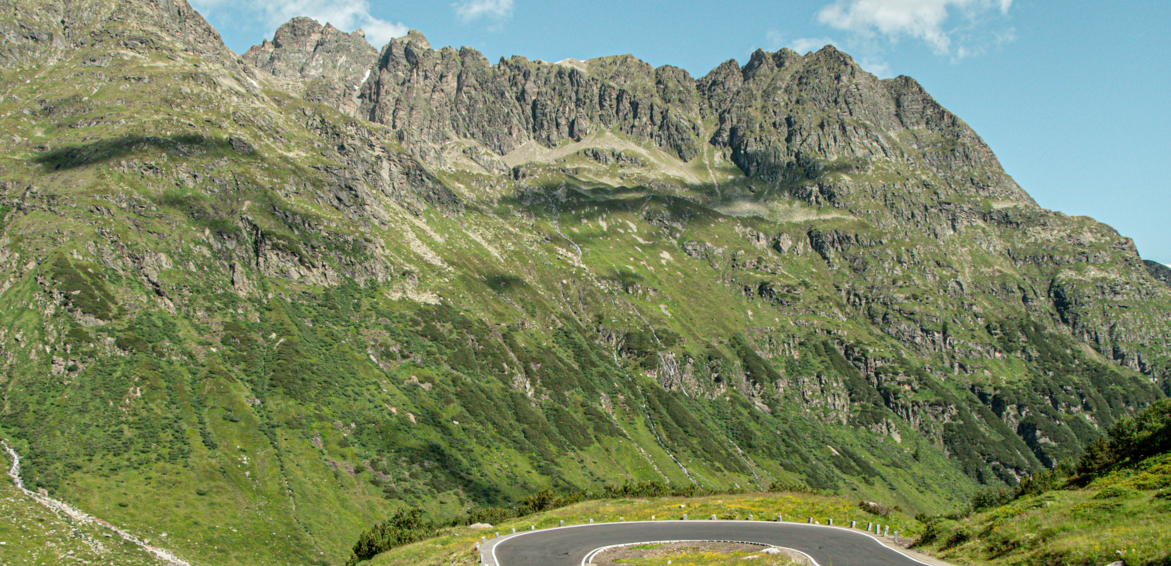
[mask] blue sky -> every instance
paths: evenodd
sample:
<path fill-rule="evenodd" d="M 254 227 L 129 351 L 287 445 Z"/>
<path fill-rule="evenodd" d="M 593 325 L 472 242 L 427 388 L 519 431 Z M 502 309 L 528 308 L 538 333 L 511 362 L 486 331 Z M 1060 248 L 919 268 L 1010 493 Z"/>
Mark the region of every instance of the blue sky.
<path fill-rule="evenodd" d="M 515 54 L 551 61 L 630 53 L 654 65 L 673 64 L 699 77 L 730 57 L 745 62 L 752 50 L 792 47 L 805 52 L 831 41 L 881 77 L 908 75 L 917 79 L 939 101 L 970 124 L 992 147 L 1008 172 L 1043 206 L 1073 215 L 1089 215 L 1134 238 L 1144 258 L 1171 264 L 1171 177 L 1166 170 L 1171 159 L 1171 2 L 1148 0 L 1106 2 L 1081 0 L 799 0 L 788 1 L 596 0 L 589 2 L 558 2 L 531 0 L 454 0 L 438 2 L 367 0 L 190 0 L 221 33 L 231 49 L 241 53 L 295 15 L 309 15 L 348 31 L 361 26 L 376 47 L 411 28 L 421 30 L 435 47 L 471 45 L 493 60 Z"/>

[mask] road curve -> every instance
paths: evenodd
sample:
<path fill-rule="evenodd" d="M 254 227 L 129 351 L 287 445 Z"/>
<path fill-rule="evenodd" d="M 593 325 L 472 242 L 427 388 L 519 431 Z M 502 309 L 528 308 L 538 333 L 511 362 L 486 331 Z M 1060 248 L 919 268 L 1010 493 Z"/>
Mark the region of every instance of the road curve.
<path fill-rule="evenodd" d="M 748 542 L 789 548 L 808 554 L 819 566 L 839 565 L 862 566 L 921 566 L 925 564 L 884 545 L 871 535 L 859 530 L 800 523 L 753 521 L 701 521 L 675 521 L 629 522 L 580 525 L 536 531 L 527 531 L 486 541 L 481 553 L 481 564 L 495 566 L 581 566 L 588 554 L 601 547 L 648 542 L 709 540 Z"/>

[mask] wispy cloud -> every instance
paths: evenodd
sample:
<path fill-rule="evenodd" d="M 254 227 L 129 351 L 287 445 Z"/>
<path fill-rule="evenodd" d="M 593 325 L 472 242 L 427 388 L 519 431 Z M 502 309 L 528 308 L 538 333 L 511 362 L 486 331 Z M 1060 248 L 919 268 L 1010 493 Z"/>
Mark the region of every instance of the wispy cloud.
<path fill-rule="evenodd" d="M 785 34 L 776 30 L 771 30 L 766 33 L 766 41 L 770 50 L 777 50 L 787 47 L 803 55 L 813 51 L 817 51 L 828 45 L 839 47 L 839 43 L 834 39 L 827 37 L 814 38 L 804 37 L 789 40 Z M 881 78 L 889 78 L 893 76 L 890 66 L 882 58 L 870 53 L 866 53 L 857 63 L 865 70 Z"/>
<path fill-rule="evenodd" d="M 510 18 L 513 11 L 513 0 L 463 0 L 452 5 L 458 18 L 465 23 L 483 19 L 500 23 Z"/>
<path fill-rule="evenodd" d="M 305 16 L 350 32 L 361 27 L 365 33 L 368 41 L 377 47 L 381 47 L 391 39 L 405 35 L 410 30 L 407 26 L 378 18 L 371 14 L 369 0 L 191 0 L 192 4 L 202 12 L 218 12 L 240 18 L 252 18 L 264 22 L 267 28 L 273 30 L 294 17 Z"/>
<path fill-rule="evenodd" d="M 817 12 L 817 21 L 833 28 L 866 38 L 881 36 L 894 43 L 904 38 L 921 40 L 938 54 L 962 57 L 973 53 L 973 47 L 963 46 L 953 49 L 955 34 L 969 31 L 972 26 L 996 12 L 1003 16 L 1010 10 L 1013 0 L 838 0 Z"/>
<path fill-rule="evenodd" d="M 803 37 L 794 39 L 790 39 L 783 33 L 775 30 L 771 30 L 766 33 L 766 41 L 769 49 L 774 51 L 787 47 L 802 54 L 818 50 L 827 45 L 837 45 L 836 41 L 828 37 L 816 38 Z"/>

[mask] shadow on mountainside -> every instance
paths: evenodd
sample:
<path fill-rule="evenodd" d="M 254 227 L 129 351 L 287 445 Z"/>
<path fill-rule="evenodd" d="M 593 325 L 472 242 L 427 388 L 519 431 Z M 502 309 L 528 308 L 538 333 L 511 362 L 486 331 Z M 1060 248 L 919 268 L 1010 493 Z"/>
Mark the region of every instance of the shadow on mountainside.
<path fill-rule="evenodd" d="M 216 139 L 200 135 L 188 134 L 171 136 L 140 136 L 130 135 L 96 141 L 89 143 L 50 150 L 33 158 L 33 162 L 38 164 L 46 171 L 53 171 L 78 168 L 90 165 L 116 160 L 152 150 L 163 150 L 183 157 L 229 154 L 237 156 L 255 155 L 254 147 L 243 139 L 237 138 Z"/>

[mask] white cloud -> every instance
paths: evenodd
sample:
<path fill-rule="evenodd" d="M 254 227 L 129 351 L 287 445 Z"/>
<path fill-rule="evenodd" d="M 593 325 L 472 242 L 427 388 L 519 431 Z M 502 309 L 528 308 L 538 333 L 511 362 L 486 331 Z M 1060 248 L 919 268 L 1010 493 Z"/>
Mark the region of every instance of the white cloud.
<path fill-rule="evenodd" d="M 199 11 L 215 11 L 230 12 L 232 17 L 246 18 L 250 17 L 262 21 L 268 28 L 273 30 L 294 17 L 306 16 L 348 32 L 361 28 L 365 32 L 367 41 L 379 48 L 391 39 L 405 35 L 410 29 L 401 23 L 394 23 L 371 15 L 369 0 L 190 0 Z"/>
<path fill-rule="evenodd" d="M 885 79 L 892 78 L 894 75 L 889 64 L 882 60 L 868 57 L 865 57 L 857 63 L 865 70 L 881 79 Z"/>
<path fill-rule="evenodd" d="M 952 54 L 953 30 L 945 27 L 952 15 L 959 13 L 969 25 L 986 16 L 988 12 L 999 11 L 1001 15 L 1007 14 L 1014 0 L 838 0 L 833 4 L 822 8 L 817 15 L 818 21 L 833 28 L 866 37 L 882 35 L 893 41 L 908 37 L 924 41 L 938 54 Z M 971 49 L 959 48 L 964 55 L 971 53 Z"/>
<path fill-rule="evenodd" d="M 513 0 L 463 0 L 452 5 L 458 18 L 465 23 L 484 18 L 499 21 L 505 20 L 511 17 L 513 9 Z"/>
<path fill-rule="evenodd" d="M 837 42 L 829 38 L 798 38 L 788 43 L 786 46 L 801 54 L 805 54 L 813 51 L 817 51 L 828 45 L 832 45 L 837 46 Z"/>
<path fill-rule="evenodd" d="M 769 50 L 775 51 L 787 47 L 801 54 L 819 50 L 826 45 L 833 45 L 837 47 L 838 43 L 833 39 L 825 37 L 821 38 L 809 38 L 805 37 L 789 40 L 786 35 L 775 30 L 771 30 L 766 33 L 766 40 Z"/>

